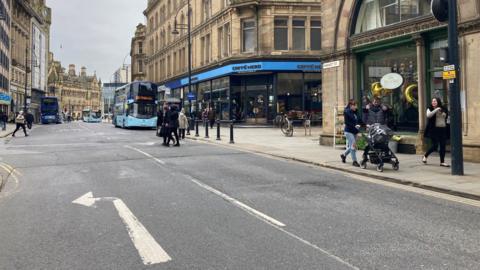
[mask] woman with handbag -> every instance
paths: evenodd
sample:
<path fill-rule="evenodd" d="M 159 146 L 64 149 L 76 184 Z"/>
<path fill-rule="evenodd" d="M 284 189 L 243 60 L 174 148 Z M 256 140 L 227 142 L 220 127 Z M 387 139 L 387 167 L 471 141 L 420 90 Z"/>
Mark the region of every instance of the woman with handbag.
<path fill-rule="evenodd" d="M 451 166 L 445 163 L 446 144 L 447 138 L 448 140 L 449 131 L 447 127 L 448 111 L 442 104 L 441 100 L 438 98 L 433 98 L 431 105 L 427 110 L 427 124 L 424 135 L 425 138 L 430 138 L 432 142 L 432 145 L 422 158 L 422 162 L 426 165 L 428 157 L 432 152 L 438 151 L 440 156 L 440 166 L 445 167 L 449 167 Z"/>

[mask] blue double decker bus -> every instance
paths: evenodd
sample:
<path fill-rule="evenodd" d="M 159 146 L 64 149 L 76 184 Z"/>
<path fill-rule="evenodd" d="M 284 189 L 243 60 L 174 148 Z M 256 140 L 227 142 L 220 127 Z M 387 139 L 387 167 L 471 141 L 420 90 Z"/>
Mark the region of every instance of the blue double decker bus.
<path fill-rule="evenodd" d="M 41 123 L 44 124 L 52 124 L 50 123 L 60 124 L 62 120 L 61 121 L 59 106 L 57 97 L 41 97 L 40 103 Z"/>
<path fill-rule="evenodd" d="M 157 116 L 156 117 L 157 105 L 157 85 L 150 82 L 136 81 L 121 87 L 115 90 L 114 101 L 114 116 L 113 123 L 115 127 L 129 128 L 133 127 L 156 128 Z"/>

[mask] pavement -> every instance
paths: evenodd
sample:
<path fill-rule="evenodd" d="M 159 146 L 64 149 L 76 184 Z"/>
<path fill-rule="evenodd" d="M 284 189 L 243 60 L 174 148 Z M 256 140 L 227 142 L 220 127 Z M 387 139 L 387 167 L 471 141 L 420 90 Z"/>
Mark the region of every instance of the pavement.
<path fill-rule="evenodd" d="M 42 125 L 31 131 L 31 136 L 0 139 L 0 171 L 8 171 L 10 175 L 4 189 L 0 193 L 0 269 L 32 270 L 41 269 L 126 269 L 240 269 L 286 269 L 480 269 L 480 253 L 478 227 L 480 220 L 480 202 L 411 187 L 353 176 L 342 172 L 231 148 L 189 140 L 181 141 L 182 147 L 162 147 L 153 130 L 127 130 L 114 128 L 111 124 L 100 124 L 77 122 L 59 125 Z M 319 151 L 314 140 L 310 138 L 314 150 Z"/>
<path fill-rule="evenodd" d="M 6 129 L 4 132 L 1 128 L 0 131 L 0 138 L 3 138 L 8 136 L 12 134 L 16 127 L 16 126 L 17 125 L 13 124 L 10 123 L 6 125 Z"/>
<path fill-rule="evenodd" d="M 480 163 L 464 162 L 465 176 L 451 176 L 451 168 L 439 167 L 439 156 L 435 153 L 430 156 L 426 165 L 421 162 L 422 155 L 397 154 L 400 164 L 400 171 L 394 171 L 391 166 L 386 165 L 383 172 L 377 172 L 375 165 L 369 164 L 367 170 L 351 166 L 351 160 L 349 156 L 346 164 L 342 163 L 340 157 L 344 149 L 319 145 L 319 136 L 322 132 L 322 128 L 312 128 L 312 131 L 305 136 L 304 128 L 295 129 L 294 137 L 287 137 L 277 128 L 238 128 L 234 130 L 234 144 L 229 144 L 229 129 L 221 127 L 221 141 L 216 140 L 216 127 L 209 130 L 209 139 L 205 139 L 205 128 L 201 126 L 199 137 L 195 137 L 193 131 L 188 138 L 222 145 L 237 149 L 289 159 L 360 175 L 446 193 L 473 199 L 480 200 Z M 363 151 L 359 151 L 356 156 L 360 161 Z M 451 161 L 447 154 L 446 161 L 449 165 Z"/>

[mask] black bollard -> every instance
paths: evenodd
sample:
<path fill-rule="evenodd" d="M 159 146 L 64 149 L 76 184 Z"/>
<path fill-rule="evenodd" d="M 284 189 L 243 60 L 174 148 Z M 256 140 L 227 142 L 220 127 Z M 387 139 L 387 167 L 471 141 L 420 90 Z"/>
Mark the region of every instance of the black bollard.
<path fill-rule="evenodd" d="M 206 125 L 205 126 L 205 138 L 208 139 L 209 137 L 209 126 L 208 121 L 205 121 Z"/>
<path fill-rule="evenodd" d="M 196 120 L 195 123 L 195 130 L 196 132 L 195 137 L 199 137 L 199 120 Z"/>
<path fill-rule="evenodd" d="M 217 120 L 217 136 L 216 140 L 221 140 L 221 137 L 220 134 L 221 136 L 220 131 L 220 120 Z"/>
<path fill-rule="evenodd" d="M 233 144 L 234 144 L 234 128 L 233 121 L 231 121 L 230 126 L 230 142 L 228 143 Z"/>

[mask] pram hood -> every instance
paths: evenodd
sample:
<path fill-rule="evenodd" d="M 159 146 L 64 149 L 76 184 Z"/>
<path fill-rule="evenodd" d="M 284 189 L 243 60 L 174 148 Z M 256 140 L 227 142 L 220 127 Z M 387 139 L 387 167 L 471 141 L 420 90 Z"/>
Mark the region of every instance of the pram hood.
<path fill-rule="evenodd" d="M 368 140 L 370 144 L 388 143 L 388 142 L 393 135 L 394 135 L 392 130 L 385 125 L 382 125 L 377 123 L 375 124 L 370 126 L 368 130 Z"/>

